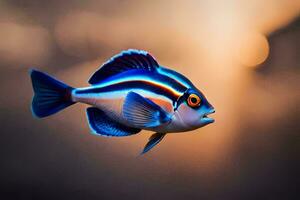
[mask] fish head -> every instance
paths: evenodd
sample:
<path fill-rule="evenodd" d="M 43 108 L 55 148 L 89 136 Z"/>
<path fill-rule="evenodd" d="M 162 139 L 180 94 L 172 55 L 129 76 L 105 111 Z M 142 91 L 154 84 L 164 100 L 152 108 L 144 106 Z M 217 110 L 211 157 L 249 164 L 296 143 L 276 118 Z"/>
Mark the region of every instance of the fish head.
<path fill-rule="evenodd" d="M 214 113 L 215 111 L 214 107 L 210 104 L 204 95 L 197 89 L 188 89 L 180 98 L 177 103 L 178 107 L 176 111 L 179 116 L 181 123 L 185 125 L 183 126 L 189 127 L 193 129 L 199 128 L 214 122 L 213 118 L 208 117 L 208 115 Z"/>

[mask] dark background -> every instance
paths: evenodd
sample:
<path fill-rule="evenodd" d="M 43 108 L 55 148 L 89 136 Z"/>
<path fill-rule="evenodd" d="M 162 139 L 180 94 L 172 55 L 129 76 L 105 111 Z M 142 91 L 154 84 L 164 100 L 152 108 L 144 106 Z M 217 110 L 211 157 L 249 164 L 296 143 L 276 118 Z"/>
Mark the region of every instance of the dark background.
<path fill-rule="evenodd" d="M 0 2 L 0 87 L 1 91 L 0 106 L 1 137 L 0 142 L 0 199 L 210 199 L 300 199 L 299 189 L 300 133 L 300 17 L 300 2 L 275 0 L 263 1 L 150 1 L 78 1 L 74 0 L 66 2 L 58 1 L 9 0 Z M 160 63 L 187 75 L 205 94 L 216 109 L 215 123 L 198 130 L 182 134 L 169 135 L 152 151 L 143 156 L 138 156 L 149 136 L 149 132 L 123 138 L 108 138 L 91 135 L 85 117 L 85 106 L 77 104 L 53 116 L 42 120 L 32 117 L 30 110 L 32 91 L 28 70 L 33 67 L 47 72 L 75 87 L 87 86 L 88 77 L 108 58 L 122 50 L 130 48 L 144 49 L 154 55 Z"/>

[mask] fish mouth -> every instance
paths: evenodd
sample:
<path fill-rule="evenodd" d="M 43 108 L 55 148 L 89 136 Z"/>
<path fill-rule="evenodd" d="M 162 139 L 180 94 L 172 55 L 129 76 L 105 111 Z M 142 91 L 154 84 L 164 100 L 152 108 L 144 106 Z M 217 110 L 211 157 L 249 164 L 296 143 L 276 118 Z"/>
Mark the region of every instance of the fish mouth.
<path fill-rule="evenodd" d="M 203 121 L 207 124 L 212 123 L 215 121 L 213 118 L 208 117 L 208 115 L 215 113 L 215 111 L 216 110 L 212 109 L 211 110 L 203 115 L 201 119 Z"/>

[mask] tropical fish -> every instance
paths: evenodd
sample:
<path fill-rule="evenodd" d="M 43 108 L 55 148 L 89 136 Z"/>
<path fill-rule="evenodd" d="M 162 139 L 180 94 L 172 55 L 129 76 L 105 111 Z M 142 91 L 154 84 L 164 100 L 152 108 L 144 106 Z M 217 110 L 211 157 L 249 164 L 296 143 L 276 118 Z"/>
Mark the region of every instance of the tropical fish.
<path fill-rule="evenodd" d="M 193 130 L 214 122 L 214 119 L 208 117 L 208 115 L 215 112 L 214 108 L 208 101 L 202 92 L 195 87 L 189 79 L 177 72 L 159 65 L 157 61 L 146 51 L 129 49 L 114 56 L 106 62 L 93 74 L 89 80 L 90 87 L 78 88 L 71 87 L 61 82 L 42 72 L 35 70 L 30 71 L 34 95 L 31 106 L 33 115 L 39 118 L 47 117 L 73 104 L 79 102 L 91 105 L 86 111 L 87 115 L 88 123 L 92 133 L 104 136 L 114 136 L 118 137 L 134 135 L 138 133 L 142 130 L 148 130 L 156 132 L 150 138 L 143 150 L 142 154 L 147 152 L 161 141 L 167 133 L 172 133 L 183 132 Z"/>

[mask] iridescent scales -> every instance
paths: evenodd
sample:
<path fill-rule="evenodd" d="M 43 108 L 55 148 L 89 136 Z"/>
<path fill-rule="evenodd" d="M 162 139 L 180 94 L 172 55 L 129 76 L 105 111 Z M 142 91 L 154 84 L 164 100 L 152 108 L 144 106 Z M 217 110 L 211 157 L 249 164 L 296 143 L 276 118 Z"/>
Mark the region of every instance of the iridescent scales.
<path fill-rule="evenodd" d="M 92 76 L 89 81 L 91 87 L 79 88 L 73 88 L 41 72 L 34 70 L 30 73 L 35 94 L 32 103 L 32 111 L 35 116 L 40 117 L 45 117 L 55 113 L 77 102 L 88 104 L 93 106 L 87 109 L 87 114 L 89 125 L 93 133 L 106 136 L 126 136 L 138 133 L 143 129 L 157 132 L 151 136 L 142 153 L 147 152 L 162 140 L 167 133 L 182 132 L 199 128 L 213 122 L 207 115 L 214 112 L 214 110 L 202 93 L 191 83 L 191 81 L 178 72 L 162 67 L 158 63 L 149 53 L 139 50 L 128 50 L 120 53 L 110 59 L 101 66 Z"/>

